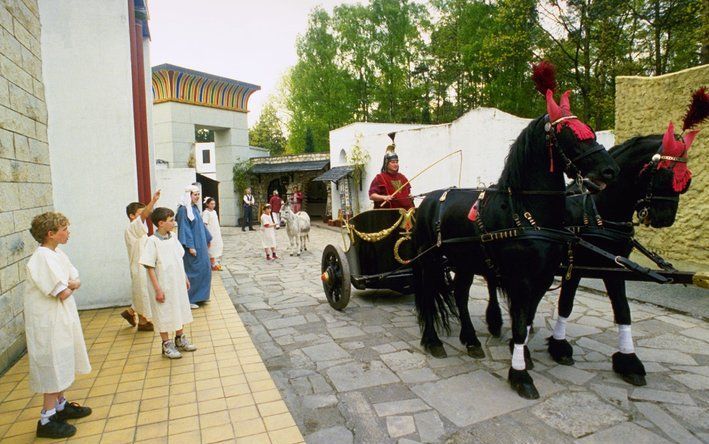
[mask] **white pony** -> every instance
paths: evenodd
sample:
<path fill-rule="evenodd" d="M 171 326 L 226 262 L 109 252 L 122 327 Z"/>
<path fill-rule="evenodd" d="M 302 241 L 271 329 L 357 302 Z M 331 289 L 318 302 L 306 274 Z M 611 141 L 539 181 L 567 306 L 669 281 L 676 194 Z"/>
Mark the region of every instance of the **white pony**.
<path fill-rule="evenodd" d="M 282 209 L 281 216 L 286 222 L 286 231 L 289 238 L 290 248 L 290 256 L 295 255 L 300 256 L 302 251 L 307 251 L 307 243 L 309 240 L 309 232 L 311 227 L 309 215 L 303 211 L 296 213 L 293 212 L 287 203 Z"/>

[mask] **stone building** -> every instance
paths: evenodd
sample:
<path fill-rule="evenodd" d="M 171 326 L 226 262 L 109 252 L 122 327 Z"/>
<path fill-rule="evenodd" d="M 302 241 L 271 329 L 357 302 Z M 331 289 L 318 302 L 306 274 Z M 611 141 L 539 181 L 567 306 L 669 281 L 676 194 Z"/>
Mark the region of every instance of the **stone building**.
<path fill-rule="evenodd" d="M 22 297 L 24 292 L 26 261 L 38 245 L 27 230 L 34 215 L 54 209 L 65 214 L 71 221 L 71 239 L 64 248 L 80 272 L 83 284 L 76 301 L 83 308 L 128 304 L 130 282 L 123 233 L 127 221 L 124 208 L 127 203 L 150 196 L 152 159 L 149 148 L 150 116 L 146 105 L 150 84 L 146 81 L 145 70 L 149 56 L 149 36 L 145 0 L 87 2 L 80 0 L 5 0 L 0 3 L 0 182 L 0 372 L 22 353 L 25 347 Z"/>
<path fill-rule="evenodd" d="M 250 183 L 258 203 L 266 203 L 274 190 L 278 190 L 281 197 L 286 200 L 296 185 L 302 192 L 304 197 L 302 209 L 312 217 L 319 218 L 326 217 L 329 205 L 329 191 L 325 182 L 313 180 L 328 170 L 330 163 L 330 157 L 328 153 L 311 153 L 307 154 L 267 157 L 258 157 L 251 159 L 250 173 L 254 179 Z"/>
<path fill-rule="evenodd" d="M 233 163 L 254 157 L 268 155 L 268 150 L 249 146 L 247 119 L 249 99 L 261 86 L 164 63 L 152 68 L 153 116 L 155 155 L 168 168 L 159 170 L 158 185 L 171 196 L 179 195 L 187 184 L 195 180 L 177 180 L 188 172 L 195 178 L 193 162 L 198 150 L 196 143 L 196 129 L 207 129 L 214 133 L 214 153 L 216 170 L 213 178 L 197 175 L 195 179 L 202 184 L 203 193 L 216 199 L 221 222 L 225 226 L 234 226 L 241 214 L 241 196 L 233 191 Z"/>

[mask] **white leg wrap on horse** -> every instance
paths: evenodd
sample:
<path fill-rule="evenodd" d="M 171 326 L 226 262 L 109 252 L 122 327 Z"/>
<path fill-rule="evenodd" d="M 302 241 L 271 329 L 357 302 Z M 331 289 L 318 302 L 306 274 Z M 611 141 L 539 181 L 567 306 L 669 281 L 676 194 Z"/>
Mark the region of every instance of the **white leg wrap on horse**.
<path fill-rule="evenodd" d="M 553 332 L 553 338 L 557 340 L 564 340 L 566 336 L 566 325 L 569 318 L 559 316 L 554 327 Z"/>
<path fill-rule="evenodd" d="M 618 324 L 618 329 L 619 351 L 624 354 L 630 354 L 635 352 L 630 325 L 622 325 Z"/>
<path fill-rule="evenodd" d="M 516 370 L 526 370 L 525 364 L 524 353 L 524 345 L 520 344 L 514 344 L 512 359 L 512 368 Z"/>

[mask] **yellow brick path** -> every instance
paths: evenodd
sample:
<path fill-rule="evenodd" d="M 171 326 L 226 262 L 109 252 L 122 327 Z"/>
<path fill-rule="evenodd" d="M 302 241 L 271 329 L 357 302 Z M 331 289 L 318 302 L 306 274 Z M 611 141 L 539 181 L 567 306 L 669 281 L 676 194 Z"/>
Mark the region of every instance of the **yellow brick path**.
<path fill-rule="evenodd" d="M 183 353 L 183 359 L 169 360 L 161 356 L 158 333 L 136 332 L 119 315 L 123 308 L 82 311 L 81 318 L 93 372 L 88 375 L 80 375 L 66 394 L 68 399 L 91 407 L 94 411 L 89 417 L 72 421 L 78 430 L 76 435 L 66 442 L 97 443 L 161 442 L 176 443 L 206 443 L 221 442 L 285 444 L 303 442 L 303 438 L 252 342 L 221 281 L 218 273 L 214 273 L 211 303 L 193 311 L 194 321 L 186 330 L 192 341 L 199 349 L 193 353 Z M 3 444 L 35 441 L 35 429 L 43 398 L 30 392 L 28 386 L 28 360 L 26 355 L 0 378 L 0 440 Z M 37 442 L 53 442 L 48 439 L 41 439 Z"/>

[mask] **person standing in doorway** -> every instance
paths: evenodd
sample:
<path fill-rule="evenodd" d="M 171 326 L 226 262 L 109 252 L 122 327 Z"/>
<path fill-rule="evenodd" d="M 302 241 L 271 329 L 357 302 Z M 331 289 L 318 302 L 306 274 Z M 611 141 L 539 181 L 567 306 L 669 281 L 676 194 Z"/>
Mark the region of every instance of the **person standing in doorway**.
<path fill-rule="evenodd" d="M 243 210 L 242 227 L 242 231 L 245 231 L 246 226 L 248 225 L 249 230 L 253 231 L 252 225 L 253 213 L 253 209 L 255 205 L 255 199 L 252 194 L 252 190 L 249 186 L 245 191 L 243 198 Z"/>
<path fill-rule="evenodd" d="M 303 194 L 300 190 L 298 185 L 294 185 L 290 200 L 291 207 L 292 211 L 296 214 L 301 211 L 302 207 L 303 198 Z"/>
<path fill-rule="evenodd" d="M 199 207 L 201 199 L 201 193 L 197 186 L 192 185 L 187 187 L 178 207 L 175 219 L 178 225 L 178 239 L 187 253 L 183 256 L 184 269 L 190 284 L 188 296 L 192 310 L 199 307 L 197 303 L 207 302 L 210 296 L 212 271 L 209 258 L 208 247 L 212 240 L 212 236 L 207 230 L 204 224 Z"/>
<path fill-rule="evenodd" d="M 282 205 L 282 199 L 280 198 L 278 190 L 274 190 L 272 196 L 269 200 L 269 204 L 271 208 L 272 216 L 274 224 L 276 229 L 280 229 L 281 222 L 280 213 Z"/>

